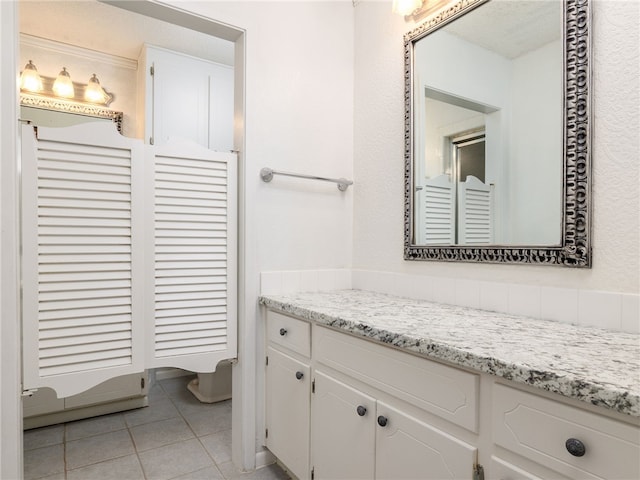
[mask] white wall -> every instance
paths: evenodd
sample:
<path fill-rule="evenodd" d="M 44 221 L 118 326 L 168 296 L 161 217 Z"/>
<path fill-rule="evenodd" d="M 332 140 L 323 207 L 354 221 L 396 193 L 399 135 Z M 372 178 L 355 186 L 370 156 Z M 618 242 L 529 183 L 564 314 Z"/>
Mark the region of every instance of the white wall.
<path fill-rule="evenodd" d="M 352 195 L 355 187 L 340 193 L 334 184 L 277 176 L 269 183 L 262 182 L 258 173 L 262 167 L 322 176 L 353 178 L 353 7 L 351 2 L 172 2 L 178 7 L 246 30 L 245 87 L 245 145 L 235 145 L 241 151 L 244 197 L 244 256 L 241 260 L 243 282 L 240 287 L 245 296 L 243 316 L 240 320 L 239 367 L 243 369 L 243 378 L 234 377 L 234 447 L 237 438 L 255 439 L 256 451 L 260 451 L 263 440 L 262 420 L 263 408 L 263 329 L 257 302 L 260 285 L 260 272 L 269 270 L 342 269 L 352 264 Z M 234 448 L 234 462 L 251 467 L 246 450 L 244 459 L 238 458 Z M 240 399 L 237 387 L 244 388 Z"/>
<path fill-rule="evenodd" d="M 558 80 L 562 78 L 562 43 L 558 40 L 514 59 L 512 65 L 511 118 L 509 172 L 510 202 L 513 207 L 509 222 L 511 235 L 508 243 L 524 245 L 551 245 L 560 243 L 562 218 L 561 214 L 562 192 L 562 91 Z"/>
<path fill-rule="evenodd" d="M 588 270 L 538 266 L 453 264 L 436 262 L 408 262 L 403 260 L 403 213 L 404 71 L 402 35 L 416 26 L 391 12 L 391 2 L 359 2 L 356 11 L 355 29 L 355 128 L 354 251 L 353 264 L 355 269 L 391 272 L 429 277 L 512 283 L 526 286 L 580 289 L 637 294 L 639 290 L 640 262 L 639 174 L 638 147 L 639 142 L 638 101 L 638 2 L 596 0 L 593 5 L 593 108 L 592 112 L 593 128 L 593 268 Z"/>
<path fill-rule="evenodd" d="M 17 24 L 16 8 L 14 2 L 0 2 L 0 47 L 3 61 L 0 65 L 0 252 L 0 383 L 0 478 L 12 479 L 21 477 L 22 438 L 20 434 L 22 414 L 20 391 L 21 380 L 20 375 L 19 350 L 20 334 L 17 303 L 18 293 L 17 259 L 18 249 L 16 229 L 11 227 L 17 225 L 16 202 L 18 186 L 14 180 L 17 176 L 17 101 L 17 77 L 15 66 L 17 60 L 15 55 Z"/>

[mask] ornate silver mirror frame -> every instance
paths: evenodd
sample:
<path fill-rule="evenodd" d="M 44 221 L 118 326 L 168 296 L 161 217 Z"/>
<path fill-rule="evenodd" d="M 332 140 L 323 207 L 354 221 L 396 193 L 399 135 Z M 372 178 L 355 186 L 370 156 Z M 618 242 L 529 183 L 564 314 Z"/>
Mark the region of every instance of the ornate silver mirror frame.
<path fill-rule="evenodd" d="M 437 29 L 465 14 L 488 0 L 459 0 L 404 36 L 405 76 L 405 180 L 404 259 L 412 260 L 548 265 L 591 268 L 591 120 L 590 116 L 591 102 L 591 53 L 589 0 L 563 0 L 564 87 L 563 92 L 563 179 L 562 232 L 560 245 L 547 247 L 510 246 L 506 245 L 471 246 L 459 245 L 425 246 L 413 244 L 413 140 L 413 50 L 415 42 Z"/>

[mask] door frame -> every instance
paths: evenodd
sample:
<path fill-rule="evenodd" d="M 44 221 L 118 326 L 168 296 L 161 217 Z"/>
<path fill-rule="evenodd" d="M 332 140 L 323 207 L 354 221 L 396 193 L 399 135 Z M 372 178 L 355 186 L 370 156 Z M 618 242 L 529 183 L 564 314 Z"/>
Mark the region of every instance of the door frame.
<path fill-rule="evenodd" d="M 0 409 L 2 416 L 0 423 L 0 478 L 23 478 L 21 358 L 21 329 L 19 305 L 19 201 L 19 156 L 20 132 L 18 120 L 19 96 L 17 77 L 17 64 L 19 43 L 18 5 L 17 1 L 0 2 L 0 52 L 4 61 L 0 65 L 0 218 L 2 227 L 0 238 L 1 253 L 0 258 L 0 349 L 3 353 L 0 368 Z M 198 31 L 234 42 L 234 143 L 238 156 L 238 361 L 233 369 L 232 426 L 232 460 L 242 470 L 256 469 L 256 403 L 255 335 L 245 335 L 251 326 L 247 316 L 255 309 L 246 294 L 248 281 L 246 257 L 246 228 L 245 141 L 246 30 L 151 0 L 124 2 L 117 0 L 98 0 L 107 4 Z"/>

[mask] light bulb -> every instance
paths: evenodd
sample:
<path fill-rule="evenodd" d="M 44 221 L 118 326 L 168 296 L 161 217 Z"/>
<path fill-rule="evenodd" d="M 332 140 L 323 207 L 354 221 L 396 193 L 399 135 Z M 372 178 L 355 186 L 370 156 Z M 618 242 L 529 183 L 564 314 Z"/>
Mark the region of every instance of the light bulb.
<path fill-rule="evenodd" d="M 405 16 L 411 15 L 411 14 L 422 6 L 422 0 L 394 0 L 392 7 L 392 12 L 398 14 Z"/>
<path fill-rule="evenodd" d="M 29 60 L 22 73 L 20 79 L 20 89 L 32 92 L 40 92 L 43 88 L 43 84 L 41 79 L 34 64 Z"/>
<path fill-rule="evenodd" d="M 104 91 L 100 85 L 99 81 L 95 74 L 93 74 L 86 87 L 85 92 L 85 100 L 92 103 L 104 103 L 106 96 Z"/>
<path fill-rule="evenodd" d="M 66 71 L 66 67 L 63 67 L 63 70 L 59 74 L 54 83 L 53 87 L 53 91 L 57 96 L 67 98 L 72 98 L 74 95 L 74 88 L 73 83 L 68 72 Z"/>

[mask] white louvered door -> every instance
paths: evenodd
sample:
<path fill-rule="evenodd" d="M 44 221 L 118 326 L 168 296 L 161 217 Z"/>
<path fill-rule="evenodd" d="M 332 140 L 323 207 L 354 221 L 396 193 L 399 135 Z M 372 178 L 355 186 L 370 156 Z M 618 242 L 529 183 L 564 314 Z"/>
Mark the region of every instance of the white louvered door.
<path fill-rule="evenodd" d="M 120 136 L 112 125 L 95 123 L 62 129 L 39 128 L 37 140 L 32 127 L 24 127 L 22 134 L 22 266 L 23 354 L 24 388 L 52 387 L 60 398 L 77 394 L 112 377 L 144 371 L 142 346 L 143 324 L 134 320 L 143 315 L 142 252 L 143 195 L 131 187 L 142 181 L 143 143 Z"/>
<path fill-rule="evenodd" d="M 443 174 L 426 181 L 422 192 L 424 217 L 420 223 L 422 239 L 425 245 L 450 245 L 455 243 L 455 225 L 454 221 L 455 215 L 454 189 L 448 174 Z"/>
<path fill-rule="evenodd" d="M 152 247 L 147 250 L 147 264 L 153 267 L 147 269 L 147 318 L 152 321 L 147 329 L 154 334 L 147 337 L 147 362 L 150 367 L 172 366 L 199 372 L 213 372 L 219 361 L 236 357 L 236 257 L 237 179 L 235 154 L 214 152 L 191 142 L 178 142 L 148 149 L 146 158 L 148 188 L 147 195 L 148 212 L 146 230 L 151 237 Z"/>
<path fill-rule="evenodd" d="M 467 245 L 487 245 L 493 243 L 493 195 L 491 185 L 484 183 L 474 176 L 469 175 L 465 182 L 459 182 L 459 210 L 458 221 L 459 243 Z"/>
<path fill-rule="evenodd" d="M 36 140 L 33 127 L 22 128 L 22 307 L 23 329 L 23 389 L 52 387 L 60 398 L 76 394 L 111 378 L 158 366 L 174 366 L 198 372 L 213 372 L 218 361 L 236 357 L 236 156 L 183 146 L 157 148 L 143 145 L 141 141 L 120 136 L 111 124 L 92 123 L 66 128 L 38 128 Z"/>

